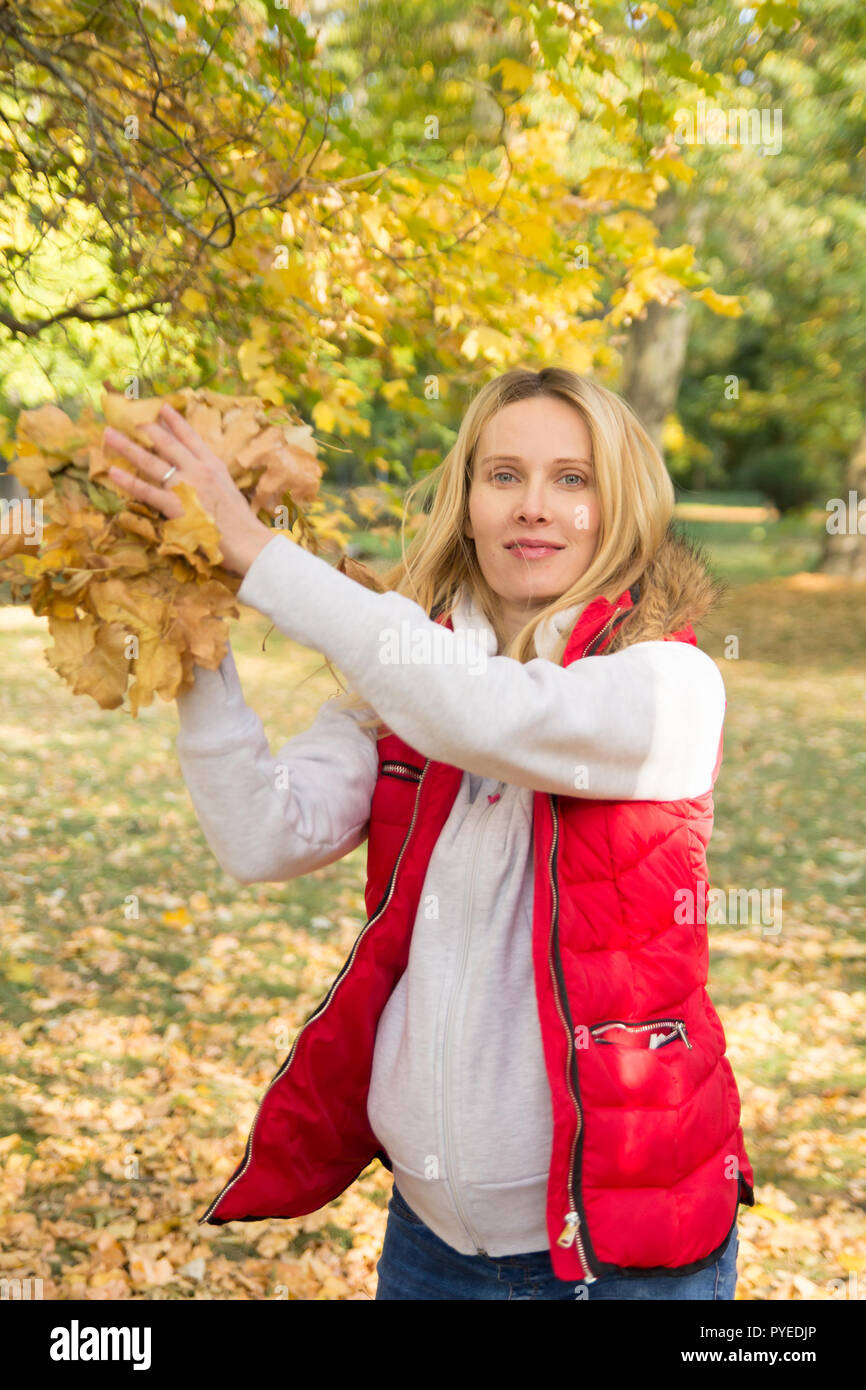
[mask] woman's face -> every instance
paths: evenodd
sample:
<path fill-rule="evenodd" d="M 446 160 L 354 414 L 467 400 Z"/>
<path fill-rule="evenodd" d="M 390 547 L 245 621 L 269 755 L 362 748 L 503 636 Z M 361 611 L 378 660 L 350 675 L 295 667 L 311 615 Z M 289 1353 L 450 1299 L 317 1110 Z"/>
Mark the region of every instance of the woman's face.
<path fill-rule="evenodd" d="M 479 566 L 488 584 L 501 600 L 502 625 L 508 642 L 534 613 L 562 594 L 589 568 L 596 546 L 601 516 L 592 463 L 591 435 L 579 411 L 559 398 L 536 397 L 509 404 L 498 411 L 482 429 L 475 451 L 466 534 L 474 539 Z M 517 549 L 513 543 L 522 538 L 550 543 L 551 549 Z"/>

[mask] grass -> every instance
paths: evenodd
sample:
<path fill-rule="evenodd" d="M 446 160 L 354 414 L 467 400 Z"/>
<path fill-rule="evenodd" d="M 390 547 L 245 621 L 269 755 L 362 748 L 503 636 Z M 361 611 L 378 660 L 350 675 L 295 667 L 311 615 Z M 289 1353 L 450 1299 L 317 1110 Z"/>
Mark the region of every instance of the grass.
<path fill-rule="evenodd" d="M 174 754 L 176 710 L 159 702 L 136 721 L 73 696 L 44 661 L 45 625 L 23 609 L 0 621 L 0 714 L 4 799 L 0 838 L 0 1045 L 8 1078 L 0 1114 L 0 1234 L 21 1259 L 7 1274 L 42 1275 L 47 1298 L 244 1298 L 253 1297 L 372 1298 L 390 1178 L 377 1166 L 327 1208 L 306 1218 L 216 1229 L 195 1224 L 240 1159 L 258 1101 L 304 1019 L 322 998 L 364 922 L 364 849 L 292 883 L 241 886 L 216 864 L 199 827 Z M 802 574 L 796 557 L 813 555 L 817 539 L 809 526 L 758 538 L 734 522 L 687 525 L 707 545 L 713 567 L 733 581 L 727 601 L 698 628 L 698 641 L 720 665 L 727 692 L 724 759 L 715 790 L 716 823 L 708 858 L 712 886 L 781 889 L 782 930 L 767 936 L 759 923 L 710 925 L 710 992 L 726 1030 L 761 1207 L 740 1210 L 740 1297 L 829 1297 L 830 1280 L 866 1266 L 866 1025 L 866 755 L 863 744 L 866 613 L 863 588 Z M 262 717 L 273 750 L 308 724 L 335 684 L 318 657 L 274 629 L 248 609 L 231 633 L 247 703 Z"/>

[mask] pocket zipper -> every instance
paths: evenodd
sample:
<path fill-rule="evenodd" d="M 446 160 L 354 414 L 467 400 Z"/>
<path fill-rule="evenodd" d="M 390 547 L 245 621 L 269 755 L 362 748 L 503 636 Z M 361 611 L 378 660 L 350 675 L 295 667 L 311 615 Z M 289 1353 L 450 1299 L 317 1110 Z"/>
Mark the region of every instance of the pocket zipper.
<path fill-rule="evenodd" d="M 380 771 L 383 775 L 396 777 L 400 779 L 416 783 L 420 780 L 423 769 L 415 765 L 394 760 L 383 760 L 380 766 Z"/>
<path fill-rule="evenodd" d="M 649 1049 L 653 1049 L 673 1041 L 675 1037 L 680 1036 L 689 1050 L 693 1050 L 683 1019 L 660 1019 L 636 1023 L 630 1023 L 619 1020 L 611 1020 L 590 1027 L 590 1032 L 593 1037 L 612 1028 L 622 1028 L 628 1031 L 641 1032 L 650 1032 Z M 659 1030 L 667 1026 L 674 1031 L 666 1035 Z M 608 1044 L 611 1040 L 598 1036 L 597 1041 Z"/>

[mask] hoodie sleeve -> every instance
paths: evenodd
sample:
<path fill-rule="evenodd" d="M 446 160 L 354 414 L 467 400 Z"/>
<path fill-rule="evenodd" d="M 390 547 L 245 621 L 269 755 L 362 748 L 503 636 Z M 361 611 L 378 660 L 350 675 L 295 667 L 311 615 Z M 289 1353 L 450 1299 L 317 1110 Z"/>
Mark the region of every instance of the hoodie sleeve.
<path fill-rule="evenodd" d="M 179 730 L 175 743 L 181 770 L 206 839 L 221 867 L 243 884 L 294 879 L 346 855 L 366 838 L 378 764 L 375 739 L 356 724 L 360 716 L 325 701 L 311 726 L 284 743 L 273 756 L 261 721 L 244 699 L 231 646 L 219 667 L 213 671 L 196 666 L 194 687 L 177 695 Z"/>
<path fill-rule="evenodd" d="M 654 641 L 634 644 L 620 652 L 581 659 L 564 668 L 541 657 L 524 663 L 475 648 L 469 660 L 461 636 L 432 621 L 414 601 L 395 592 L 377 593 L 357 583 L 279 533 L 257 554 L 236 596 L 264 614 L 289 637 L 326 655 L 396 734 L 429 758 L 450 763 L 477 775 L 536 790 L 601 799 L 668 800 L 699 795 L 712 788 L 726 704 L 723 678 L 713 659 L 688 642 Z"/>

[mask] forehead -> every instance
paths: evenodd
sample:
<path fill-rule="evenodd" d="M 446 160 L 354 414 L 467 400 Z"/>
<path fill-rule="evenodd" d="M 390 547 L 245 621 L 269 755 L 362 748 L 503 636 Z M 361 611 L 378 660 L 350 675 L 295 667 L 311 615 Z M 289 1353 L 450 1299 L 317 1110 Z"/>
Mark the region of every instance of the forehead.
<path fill-rule="evenodd" d="M 567 456 L 591 458 L 592 442 L 588 427 L 578 408 L 559 398 L 536 397 L 509 403 L 496 412 L 485 424 L 480 433 L 475 455 L 480 459 L 492 451 L 522 456 L 529 460 L 545 457 Z"/>

